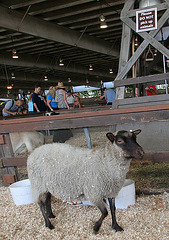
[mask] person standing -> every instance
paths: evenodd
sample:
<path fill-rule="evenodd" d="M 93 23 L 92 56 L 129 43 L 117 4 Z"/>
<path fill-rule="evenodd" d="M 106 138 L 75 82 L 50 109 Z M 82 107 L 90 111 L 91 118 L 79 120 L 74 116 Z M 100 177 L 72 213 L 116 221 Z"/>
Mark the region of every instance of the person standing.
<path fill-rule="evenodd" d="M 104 94 L 107 104 L 108 105 L 112 105 L 112 103 L 115 99 L 116 98 L 116 94 L 114 90 L 112 89 L 106 89 L 105 94 Z"/>
<path fill-rule="evenodd" d="M 67 102 L 66 95 L 65 86 L 64 88 L 63 82 L 58 82 L 56 93 L 56 97 L 58 105 L 58 108 L 61 109 L 69 109 L 69 106 Z"/>
<path fill-rule="evenodd" d="M 32 95 L 32 99 L 34 110 L 34 112 L 45 112 L 46 110 L 46 103 L 43 97 L 40 95 L 41 87 L 40 85 L 36 84 L 35 87 L 35 89 Z"/>
<path fill-rule="evenodd" d="M 56 88 L 53 86 L 52 85 L 49 89 L 49 91 L 47 95 L 47 105 L 50 110 L 50 111 L 57 110 L 58 110 L 58 105 L 56 101 Z"/>
<path fill-rule="evenodd" d="M 72 94 L 71 90 L 68 90 L 67 93 L 67 102 L 72 109 L 74 101 L 74 96 Z"/>
<path fill-rule="evenodd" d="M 34 112 L 34 108 L 32 100 L 32 94 L 34 93 L 31 93 L 28 98 L 28 111 L 29 113 L 33 113 Z"/>
<path fill-rule="evenodd" d="M 20 100 L 13 101 L 15 100 L 11 100 L 7 101 L 2 111 L 2 115 L 5 116 L 10 116 L 20 114 L 22 114 L 22 106 L 24 102 L 25 101 L 18 99 Z"/>

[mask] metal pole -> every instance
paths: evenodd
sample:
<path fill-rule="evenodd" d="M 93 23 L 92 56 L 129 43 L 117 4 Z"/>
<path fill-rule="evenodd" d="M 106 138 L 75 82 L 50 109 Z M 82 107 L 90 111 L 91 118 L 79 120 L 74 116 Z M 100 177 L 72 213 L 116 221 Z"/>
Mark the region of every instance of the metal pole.
<path fill-rule="evenodd" d="M 92 149 L 92 145 L 90 135 L 89 129 L 88 128 L 84 128 L 84 132 L 86 137 L 87 145 L 89 149 Z"/>

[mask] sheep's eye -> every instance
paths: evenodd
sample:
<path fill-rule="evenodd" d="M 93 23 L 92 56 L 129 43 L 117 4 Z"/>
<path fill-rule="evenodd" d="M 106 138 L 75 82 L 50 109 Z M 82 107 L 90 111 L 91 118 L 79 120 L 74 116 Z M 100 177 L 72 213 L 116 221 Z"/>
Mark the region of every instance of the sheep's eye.
<path fill-rule="evenodd" d="M 118 139 L 117 142 L 119 144 L 124 144 L 124 140 L 122 139 Z"/>

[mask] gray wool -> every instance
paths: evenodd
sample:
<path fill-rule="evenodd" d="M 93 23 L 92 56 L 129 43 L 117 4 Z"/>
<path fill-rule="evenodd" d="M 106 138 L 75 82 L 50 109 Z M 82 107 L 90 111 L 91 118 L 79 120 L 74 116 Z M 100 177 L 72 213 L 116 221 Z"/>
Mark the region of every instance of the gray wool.
<path fill-rule="evenodd" d="M 95 205 L 103 199 L 116 197 L 123 185 L 125 180 L 126 174 L 129 170 L 130 160 L 125 160 L 123 156 L 123 151 L 114 143 L 108 141 L 104 150 L 94 150 L 72 146 L 67 144 L 56 143 L 43 145 L 33 151 L 28 158 L 27 164 L 28 174 L 32 187 L 34 197 L 37 202 L 42 193 L 49 192 L 57 198 L 66 201 L 82 200 L 86 199 Z"/>

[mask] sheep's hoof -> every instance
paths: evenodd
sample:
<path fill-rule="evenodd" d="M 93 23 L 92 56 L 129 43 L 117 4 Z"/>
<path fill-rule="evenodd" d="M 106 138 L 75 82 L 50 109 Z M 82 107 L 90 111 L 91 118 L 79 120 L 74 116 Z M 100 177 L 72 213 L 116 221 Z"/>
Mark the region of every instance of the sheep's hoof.
<path fill-rule="evenodd" d="M 47 227 L 51 230 L 55 228 L 54 227 L 51 223 L 47 226 L 45 227 Z"/>
<path fill-rule="evenodd" d="M 118 225 L 114 226 L 113 225 L 113 230 L 114 228 L 116 232 L 120 231 L 124 231 L 123 228 L 122 228 Z"/>
<path fill-rule="evenodd" d="M 94 233 L 97 234 L 100 228 L 100 223 L 98 222 L 96 222 L 93 228 Z"/>

